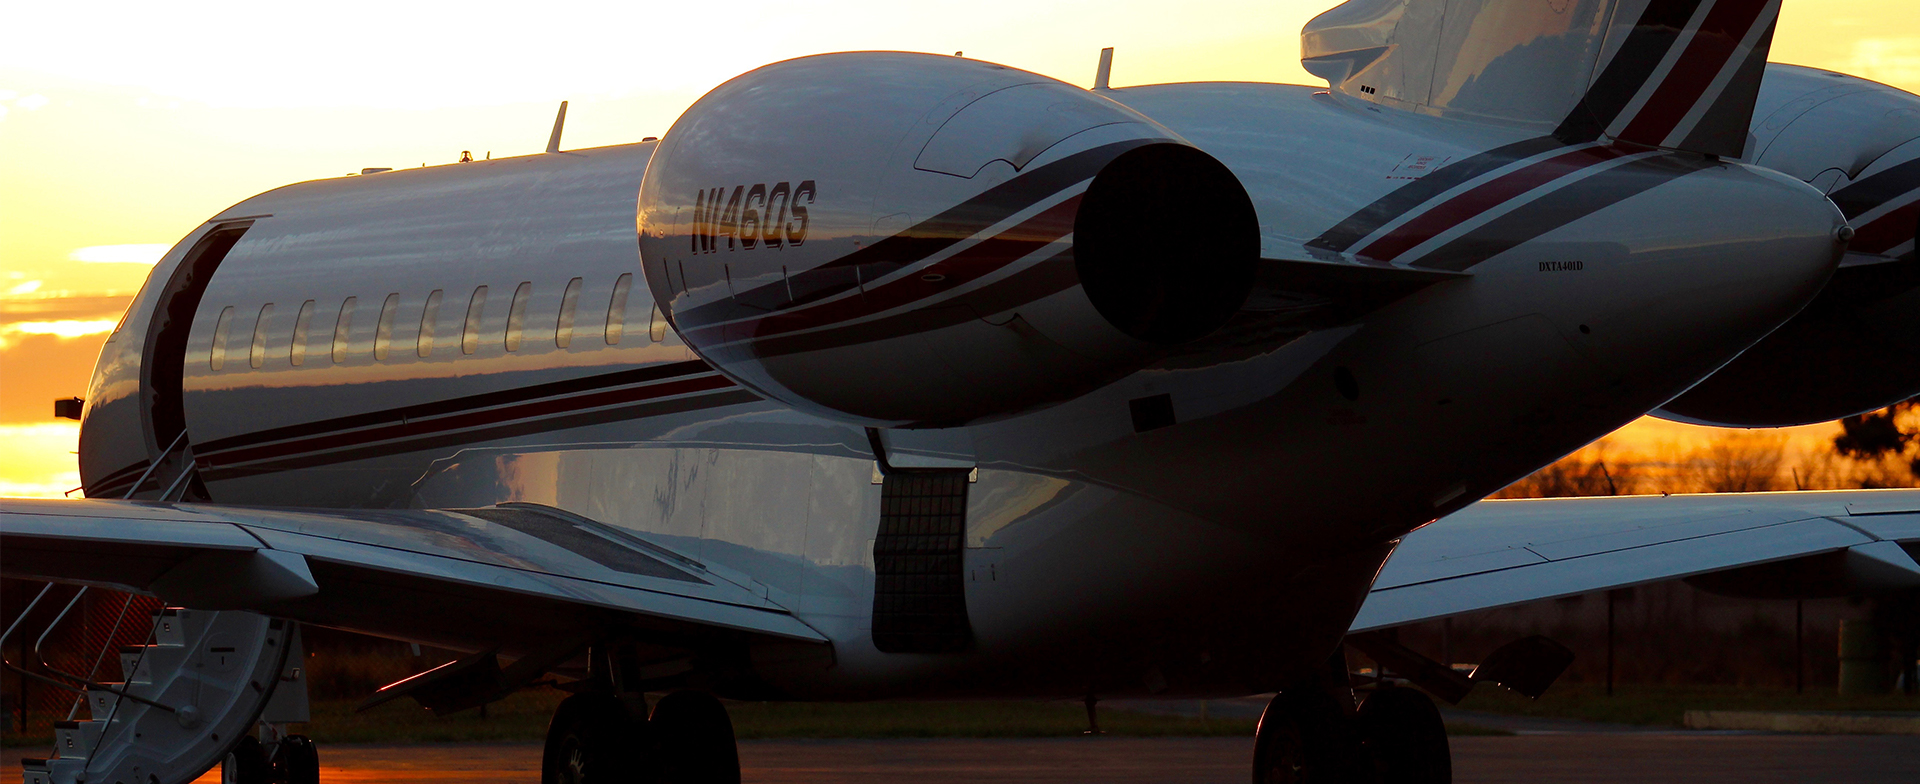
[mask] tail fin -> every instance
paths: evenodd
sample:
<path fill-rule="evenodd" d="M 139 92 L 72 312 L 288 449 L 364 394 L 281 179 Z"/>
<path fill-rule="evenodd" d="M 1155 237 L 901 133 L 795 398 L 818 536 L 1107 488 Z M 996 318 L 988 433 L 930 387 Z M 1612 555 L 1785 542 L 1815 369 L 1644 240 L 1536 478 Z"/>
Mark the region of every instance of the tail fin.
<path fill-rule="evenodd" d="M 1749 127 L 1781 0 L 1351 0 L 1312 21 L 1303 32 L 1303 64 L 1338 90 L 1359 99 L 1447 116 L 1543 127 L 1572 142 L 1606 137 L 1645 145 L 1740 158 L 1745 150 Z"/>

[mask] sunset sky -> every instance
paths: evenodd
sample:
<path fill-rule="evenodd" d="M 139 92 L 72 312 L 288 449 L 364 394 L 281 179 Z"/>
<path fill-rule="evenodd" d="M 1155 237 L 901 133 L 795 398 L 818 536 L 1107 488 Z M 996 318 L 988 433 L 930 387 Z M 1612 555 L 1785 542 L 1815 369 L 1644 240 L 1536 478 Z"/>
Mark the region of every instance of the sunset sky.
<path fill-rule="evenodd" d="M 1319 84 L 1298 66 L 1298 32 L 1329 0 L 1168 2 L 927 2 L 539 3 L 419 4 L 349 0 L 324 5 L 245 2 L 29 3 L 8 9 L 0 51 L 0 495 L 57 495 L 79 484 L 72 454 L 78 426 L 51 418 L 51 399 L 82 394 L 101 341 L 156 259 L 180 237 L 233 202 L 289 182 L 337 176 L 366 167 L 451 163 L 464 150 L 504 157 L 541 151 L 558 101 L 570 100 L 565 147 L 628 143 L 663 132 L 686 106 L 726 78 L 768 62 L 829 50 L 888 49 L 964 54 L 1090 86 L 1100 47 L 1115 46 L 1114 85 L 1228 79 Z M 1787 0 L 1772 59 L 1845 71 L 1920 93 L 1920 20 L 1911 0 Z M 1698 429 L 1654 422 L 1633 426 L 1617 439 L 1630 450 L 1700 437 Z M 1797 430 L 1796 441 L 1819 442 L 1831 425 Z"/>

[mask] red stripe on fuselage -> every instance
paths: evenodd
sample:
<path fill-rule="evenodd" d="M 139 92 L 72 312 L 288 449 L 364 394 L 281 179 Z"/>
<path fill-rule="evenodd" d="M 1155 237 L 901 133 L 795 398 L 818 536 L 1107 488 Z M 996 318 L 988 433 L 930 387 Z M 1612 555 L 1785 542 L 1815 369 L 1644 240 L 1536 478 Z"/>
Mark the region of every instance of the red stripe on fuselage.
<path fill-rule="evenodd" d="M 709 376 L 532 401 L 496 408 L 349 431 L 330 433 L 275 443 L 209 453 L 198 457 L 198 462 L 207 467 L 217 467 L 422 436 L 587 409 L 647 401 L 670 396 L 734 387 L 733 382 L 717 374 Z"/>
<path fill-rule="evenodd" d="M 1661 145 L 1704 97 L 1707 90 L 1732 58 L 1739 54 L 1741 44 L 1769 4 L 1768 0 L 1718 0 L 1655 91 L 1617 138 L 1653 145 Z"/>
<path fill-rule="evenodd" d="M 1916 239 L 1916 226 L 1920 226 L 1920 201 L 1915 201 L 1905 206 L 1891 211 L 1867 224 L 1856 229 L 1856 234 L 1849 246 L 1851 250 L 1868 253 L 1884 253 Z"/>
<path fill-rule="evenodd" d="M 1592 166 L 1619 158 L 1623 154 L 1608 148 L 1588 147 L 1543 160 L 1484 183 L 1413 218 L 1389 234 L 1363 248 L 1358 255 L 1382 261 L 1391 261 L 1415 247 L 1487 211 L 1551 182 Z"/>
<path fill-rule="evenodd" d="M 1072 232 L 1081 197 L 1076 195 L 989 239 L 975 244 L 947 258 L 857 294 L 807 307 L 737 322 L 700 328 L 689 336 L 690 342 L 723 342 L 770 337 L 822 327 L 869 316 L 938 296 L 958 286 L 994 273 Z M 928 281 L 927 276 L 941 276 L 938 281 Z"/>

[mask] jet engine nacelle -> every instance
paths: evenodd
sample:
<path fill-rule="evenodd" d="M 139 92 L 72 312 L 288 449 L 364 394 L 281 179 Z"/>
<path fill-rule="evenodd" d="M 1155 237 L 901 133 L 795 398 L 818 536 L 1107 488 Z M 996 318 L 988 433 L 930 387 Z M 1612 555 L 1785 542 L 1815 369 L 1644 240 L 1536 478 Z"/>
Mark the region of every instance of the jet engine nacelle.
<path fill-rule="evenodd" d="M 1224 166 L 1151 120 L 1095 93 L 1019 70 L 961 58 L 899 53 L 856 53 L 807 57 L 766 66 L 723 84 L 686 110 L 659 144 L 640 189 L 637 222 L 645 277 L 673 325 L 693 349 L 731 379 L 783 403 L 844 421 L 892 427 L 941 427 L 1009 415 L 1080 394 L 1151 363 L 1174 345 L 1212 332 L 1240 307 L 1251 285 L 1258 248 L 1257 220 L 1244 188 Z"/>
<path fill-rule="evenodd" d="M 1724 426 L 1775 427 L 1826 421 L 1871 411 L 1920 394 L 1920 259 L 1915 249 L 1920 237 L 1920 97 L 1858 78 L 1793 66 L 1770 65 L 1763 93 L 1773 93 L 1773 110 L 1756 114 L 1754 162 L 1804 180 L 1825 191 L 1846 216 L 1854 233 L 1846 259 L 1822 293 L 1801 313 L 1700 384 L 1655 413 L 1671 419 Z"/>

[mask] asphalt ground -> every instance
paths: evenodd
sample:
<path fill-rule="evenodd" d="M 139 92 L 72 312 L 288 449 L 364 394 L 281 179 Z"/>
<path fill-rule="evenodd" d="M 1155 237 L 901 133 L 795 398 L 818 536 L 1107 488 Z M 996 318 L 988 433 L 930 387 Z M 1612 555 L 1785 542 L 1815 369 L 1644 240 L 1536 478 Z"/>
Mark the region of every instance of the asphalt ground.
<path fill-rule="evenodd" d="M 1455 781 L 1464 784 L 1507 782 L 1674 782 L 1678 784 L 1897 782 L 1920 780 L 1920 737 L 1756 734 L 1673 731 L 1633 732 L 1536 730 L 1518 736 L 1454 738 Z M 775 740 L 741 742 L 743 779 L 750 784 L 794 784 L 822 782 L 902 782 L 933 784 L 1117 782 L 1121 783 L 1240 784 L 1248 780 L 1252 740 L 1229 738 L 1087 738 L 1031 739 Z M 321 747 L 323 784 L 536 784 L 541 749 L 532 744 L 488 745 L 447 744 L 406 746 L 338 745 Z M 27 750 L 9 749 L 3 755 L 9 781 Z M 217 784 L 217 769 L 199 781 Z"/>

